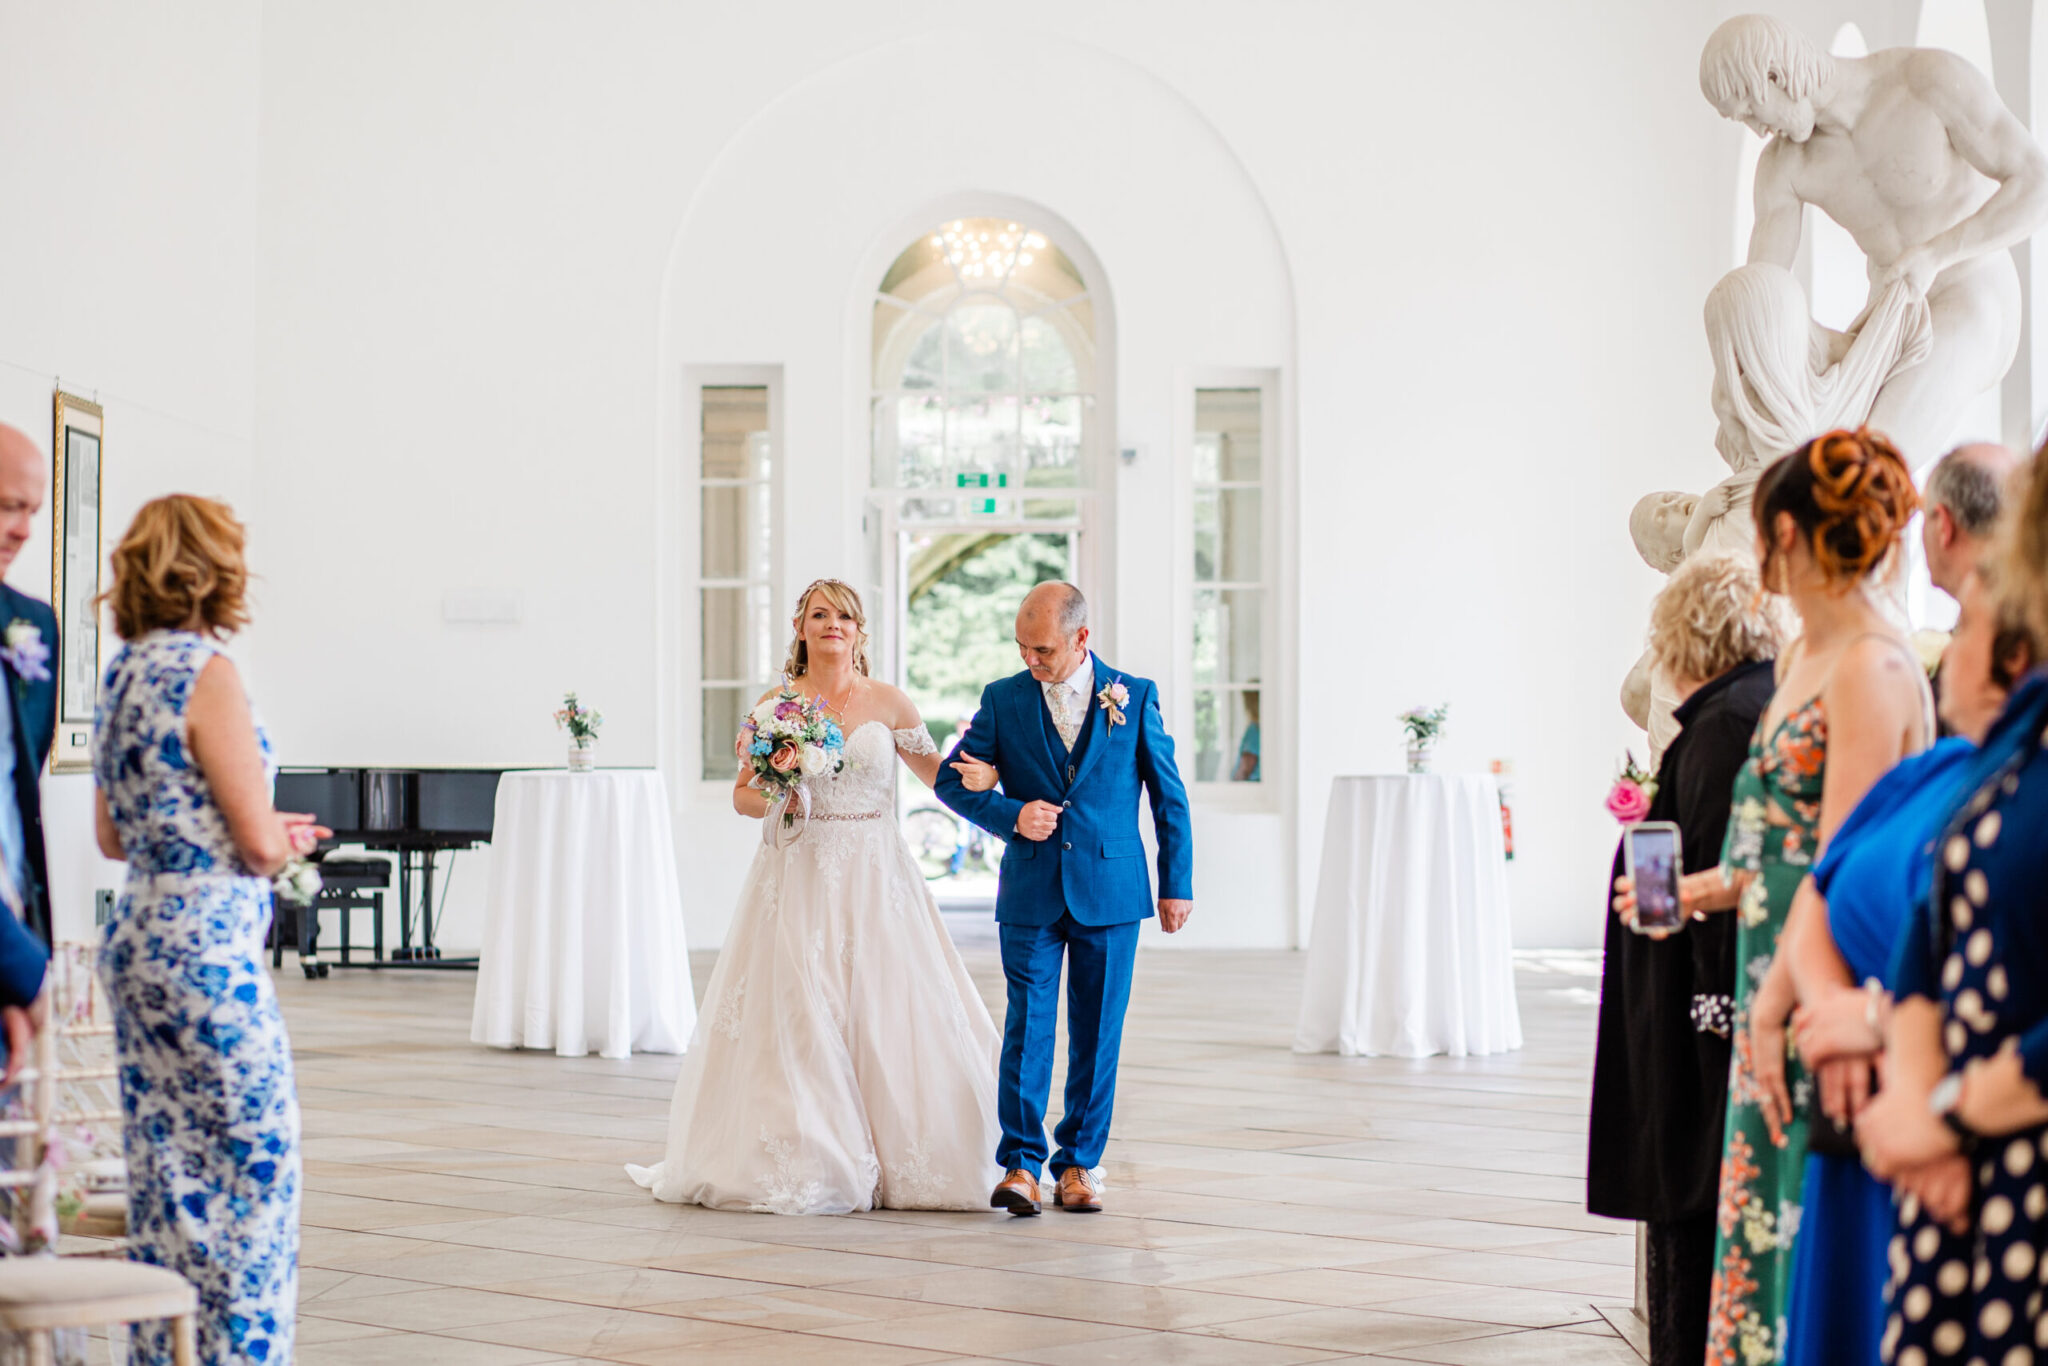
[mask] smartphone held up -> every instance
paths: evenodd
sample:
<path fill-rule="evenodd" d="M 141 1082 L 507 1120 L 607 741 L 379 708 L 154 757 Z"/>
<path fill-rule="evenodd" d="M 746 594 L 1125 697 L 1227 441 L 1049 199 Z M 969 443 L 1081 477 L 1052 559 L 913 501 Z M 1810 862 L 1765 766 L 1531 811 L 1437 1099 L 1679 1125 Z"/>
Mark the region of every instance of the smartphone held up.
<path fill-rule="evenodd" d="M 1648 821 L 1629 825 L 1624 832 L 1624 855 L 1627 875 L 1632 882 L 1636 905 L 1633 927 L 1637 933 L 1666 932 L 1682 929 L 1687 921 L 1679 889 L 1682 872 L 1679 828 L 1674 822 Z"/>

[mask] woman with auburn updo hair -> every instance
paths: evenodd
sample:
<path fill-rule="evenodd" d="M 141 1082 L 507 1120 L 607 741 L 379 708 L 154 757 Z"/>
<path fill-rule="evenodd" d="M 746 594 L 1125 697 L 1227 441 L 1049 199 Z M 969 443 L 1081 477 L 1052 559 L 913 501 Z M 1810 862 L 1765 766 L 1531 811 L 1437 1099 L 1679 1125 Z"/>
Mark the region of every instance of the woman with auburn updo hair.
<path fill-rule="evenodd" d="M 272 912 L 272 876 L 328 834 L 307 816 L 279 814 L 271 805 L 271 750 L 221 642 L 248 621 L 242 526 L 222 502 L 173 494 L 145 504 L 111 556 L 112 583 L 103 596 L 122 642 L 100 684 L 93 748 L 96 835 L 103 854 L 128 863 L 126 885 L 104 934 L 100 967 L 113 1009 L 124 1116 L 130 1258 L 177 1270 L 198 1290 L 197 1359 L 207 1363 L 279 1363 L 292 1359 L 300 1203 L 299 1113 L 288 1038 L 261 951 Z M 136 1327 L 131 1351 L 138 1362 L 171 1363 L 174 1347 L 161 1325 Z"/>
<path fill-rule="evenodd" d="M 1884 584 L 1897 568 L 1903 533 L 1919 504 L 1910 473 L 1890 441 L 1867 430 L 1828 432 L 1765 469 L 1753 498 L 1762 583 L 1797 609 L 1802 633 L 1779 657 L 1775 689 L 1735 783 L 1728 835 L 1718 869 L 1687 876 L 1684 892 L 1689 910 L 1737 910 L 1734 1053 L 1721 1168 L 1708 1361 L 1777 1362 L 1800 1356 L 1785 1330 L 1802 1209 L 1802 1184 L 1815 1079 L 1787 1056 L 1788 1023 L 1796 1000 L 1792 955 L 1779 949 L 1813 935 L 1799 986 L 1854 982 L 1822 919 L 1798 913 L 1794 899 L 1832 836 L 1873 783 L 1902 758 L 1930 744 L 1934 728 L 1927 685 L 1912 647 L 1880 605 Z"/>

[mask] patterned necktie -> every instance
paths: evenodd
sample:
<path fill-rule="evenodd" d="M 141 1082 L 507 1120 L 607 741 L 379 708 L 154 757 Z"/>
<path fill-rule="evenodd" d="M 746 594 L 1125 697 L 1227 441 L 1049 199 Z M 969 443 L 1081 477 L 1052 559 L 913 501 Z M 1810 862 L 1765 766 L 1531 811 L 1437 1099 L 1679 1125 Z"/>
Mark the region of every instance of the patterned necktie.
<path fill-rule="evenodd" d="M 1071 753 L 1078 738 L 1080 729 L 1079 718 L 1075 713 L 1072 691 L 1065 683 L 1047 685 L 1046 691 L 1055 726 L 1067 751 Z"/>

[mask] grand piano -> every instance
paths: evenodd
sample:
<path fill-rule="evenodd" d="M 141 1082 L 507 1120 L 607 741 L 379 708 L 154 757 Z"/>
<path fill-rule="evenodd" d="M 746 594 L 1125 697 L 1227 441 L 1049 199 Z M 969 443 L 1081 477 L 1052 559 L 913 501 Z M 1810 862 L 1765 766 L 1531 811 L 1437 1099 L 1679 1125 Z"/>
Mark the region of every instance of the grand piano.
<path fill-rule="evenodd" d="M 492 837 L 497 786 L 503 770 L 436 768 L 285 768 L 277 776 L 274 801 L 277 810 L 309 813 L 334 832 L 316 857 L 322 859 L 339 845 L 354 845 L 397 856 L 400 944 L 387 958 L 382 951 L 382 917 L 378 916 L 376 966 L 431 968 L 475 968 L 475 958 L 445 958 L 434 941 L 437 913 L 433 896 L 437 856 L 487 844 Z M 352 876 L 329 879 L 333 895 L 342 899 L 374 882 L 358 870 Z M 415 922 L 414 875 L 420 888 Z M 325 888 L 316 908 L 331 895 Z"/>

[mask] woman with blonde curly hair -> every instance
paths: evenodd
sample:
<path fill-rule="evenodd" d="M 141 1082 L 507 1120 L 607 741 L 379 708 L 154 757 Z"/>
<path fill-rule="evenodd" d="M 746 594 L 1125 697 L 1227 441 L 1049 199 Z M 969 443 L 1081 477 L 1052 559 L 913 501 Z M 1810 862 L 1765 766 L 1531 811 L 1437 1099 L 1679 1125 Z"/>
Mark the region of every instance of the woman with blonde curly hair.
<path fill-rule="evenodd" d="M 271 877 L 329 833 L 303 815 L 281 815 L 272 808 L 270 747 L 220 641 L 248 622 L 242 527 L 224 503 L 174 494 L 145 504 L 113 553 L 111 585 L 104 596 L 122 641 L 102 681 L 94 734 L 95 818 L 101 852 L 128 865 L 125 887 L 105 932 L 100 967 L 113 1008 L 123 1104 L 130 1257 L 181 1272 L 199 1290 L 198 1360 L 208 1363 L 279 1363 L 293 1356 L 300 1191 L 299 1118 L 290 1046 L 261 950 L 272 912 Z M 138 1327 L 131 1350 L 141 1363 L 170 1362 L 173 1345 L 160 1327 Z"/>
<path fill-rule="evenodd" d="M 772 823 L 750 871 L 674 1091 L 665 1160 L 650 1168 L 627 1166 L 629 1176 L 664 1201 L 776 1214 L 842 1213 L 878 1209 L 983 1209 L 996 1179 L 998 1032 L 950 939 L 893 813 L 897 763 L 930 787 L 942 759 L 913 703 L 902 691 L 869 675 L 865 613 L 853 587 L 829 578 L 809 585 L 797 601 L 783 687 L 823 707 L 843 735 L 843 768 L 808 779 L 809 803 L 788 827 L 743 760 L 734 783 L 734 806 L 741 815 Z M 961 758 L 955 765 L 980 791 L 995 784 L 994 770 Z M 756 704 L 777 705 L 778 688 Z"/>
<path fill-rule="evenodd" d="M 1588 1148 L 1587 1203 L 1591 1213 L 1645 1223 L 1651 1361 L 1696 1366 L 1704 1359 L 1715 1234 L 1714 1215 L 1730 1057 L 1730 1019 L 1735 982 L 1735 928 L 1728 916 L 1702 917 L 1681 933 L 1632 933 L 1635 904 L 1630 883 L 1617 875 L 1617 915 L 1608 918 Z M 1679 730 L 1659 762 L 1655 795 L 1645 818 L 1679 825 L 1683 867 L 1709 868 L 1719 857 L 1729 816 L 1732 784 L 1747 755 L 1749 739 L 1773 691 L 1772 664 L 1782 638 L 1754 565 L 1744 556 L 1707 554 L 1679 567 L 1653 603 L 1648 656 L 1665 687 L 1681 700 L 1674 717 Z"/>

